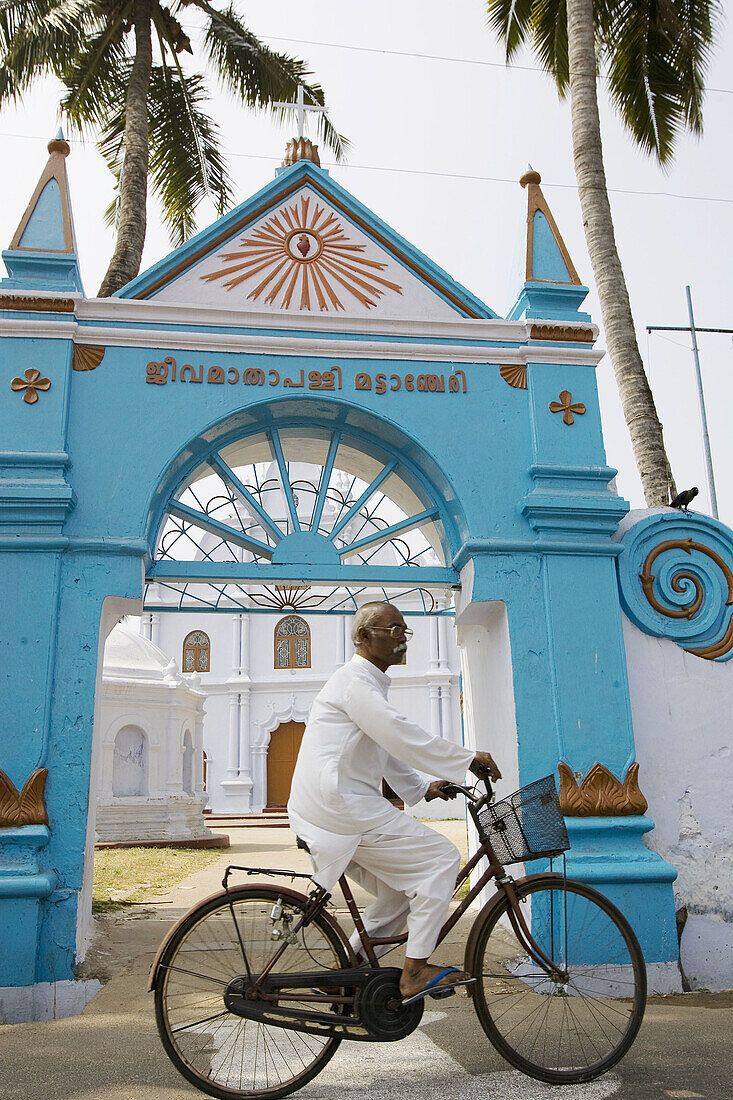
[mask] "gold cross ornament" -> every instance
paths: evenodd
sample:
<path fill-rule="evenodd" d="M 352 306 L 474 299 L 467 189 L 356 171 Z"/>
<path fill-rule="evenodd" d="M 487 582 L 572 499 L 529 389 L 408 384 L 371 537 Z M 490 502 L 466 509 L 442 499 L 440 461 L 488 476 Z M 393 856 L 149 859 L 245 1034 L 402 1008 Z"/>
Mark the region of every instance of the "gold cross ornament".
<path fill-rule="evenodd" d="M 47 378 L 42 378 L 40 371 L 35 368 L 30 368 L 25 371 L 25 380 L 17 377 L 12 380 L 10 384 L 11 389 L 15 392 L 25 391 L 22 397 L 26 403 L 31 404 L 38 402 L 38 390 L 46 392 L 51 386 L 51 381 Z"/>
<path fill-rule="evenodd" d="M 574 414 L 579 415 L 585 414 L 586 410 L 586 406 L 581 402 L 572 403 L 572 396 L 571 392 L 567 390 L 562 390 L 559 395 L 559 400 L 550 402 L 549 407 L 550 411 L 554 413 L 563 412 L 563 422 L 567 425 L 572 425 L 574 422 Z"/>

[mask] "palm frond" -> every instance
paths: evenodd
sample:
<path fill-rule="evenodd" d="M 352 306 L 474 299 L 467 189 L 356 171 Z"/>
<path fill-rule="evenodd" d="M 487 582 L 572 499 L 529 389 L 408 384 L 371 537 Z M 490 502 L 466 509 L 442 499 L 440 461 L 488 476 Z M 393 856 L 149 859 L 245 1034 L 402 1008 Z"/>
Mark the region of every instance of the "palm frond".
<path fill-rule="evenodd" d="M 58 76 L 84 46 L 87 36 L 99 26 L 102 17 L 95 0 L 28 0 L 24 4 L 13 0 L 6 0 L 0 6 L 0 106 L 5 102 L 18 99 L 38 77 L 51 73 Z"/>
<path fill-rule="evenodd" d="M 205 0 L 191 0 L 192 4 L 204 11 L 209 17 L 204 36 L 204 45 L 223 85 L 251 108 L 269 108 L 283 115 L 273 104 L 277 101 L 293 101 L 301 83 L 311 102 L 323 105 L 325 101 L 324 92 L 319 84 L 306 81 L 309 73 L 303 61 L 286 54 L 271 50 L 254 35 L 241 21 L 232 5 L 220 12 Z M 337 161 L 342 161 L 349 143 L 335 128 L 325 114 L 321 114 L 318 126 L 319 135 L 334 154 Z"/>
<path fill-rule="evenodd" d="M 535 0 L 532 12 L 532 35 L 535 51 L 542 67 L 553 76 L 557 84 L 560 95 L 564 96 L 569 84 L 569 68 L 566 0 Z"/>
<path fill-rule="evenodd" d="M 67 90 L 59 106 L 73 124 L 79 128 L 91 123 L 101 127 L 106 124 L 110 108 L 124 98 L 130 69 L 124 26 L 122 20 L 115 20 L 108 23 L 98 35 L 94 36 L 64 70 L 60 76 Z"/>
<path fill-rule="evenodd" d="M 603 10 L 601 34 L 611 97 L 629 131 L 643 150 L 666 165 L 671 161 L 678 136 L 685 127 L 699 133 L 702 128 L 702 104 L 705 75 L 710 59 L 719 4 L 694 0 L 623 0 Z"/>
<path fill-rule="evenodd" d="M 532 21 L 534 0 L 487 0 L 487 13 L 489 25 L 504 43 L 507 61 L 510 61 L 519 49 L 530 42 L 532 38 Z"/>
<path fill-rule="evenodd" d="M 178 246 L 191 236 L 196 228 L 195 210 L 202 199 L 208 195 L 214 200 L 218 213 L 223 213 L 232 202 L 231 180 L 220 147 L 217 126 L 200 106 L 208 99 L 203 78 L 197 74 L 183 74 L 179 68 L 164 63 L 153 67 L 148 103 L 150 151 L 149 172 L 154 191 L 160 200 L 164 221 L 168 227 L 172 244 Z M 119 181 L 124 155 L 125 104 L 123 100 L 110 118 L 98 146 L 115 178 Z M 114 202 L 107 210 L 107 224 L 114 223 L 117 208 Z"/>

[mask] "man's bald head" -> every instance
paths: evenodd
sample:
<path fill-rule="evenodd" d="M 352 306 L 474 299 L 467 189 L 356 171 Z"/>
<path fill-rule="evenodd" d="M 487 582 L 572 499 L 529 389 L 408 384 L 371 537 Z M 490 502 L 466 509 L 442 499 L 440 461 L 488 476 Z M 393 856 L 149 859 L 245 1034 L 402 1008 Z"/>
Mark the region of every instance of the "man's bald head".
<path fill-rule="evenodd" d="M 394 612 L 400 613 L 395 606 L 385 601 L 372 601 L 362 605 L 355 614 L 352 624 L 351 638 L 354 646 L 358 647 L 363 636 L 360 631 L 367 628 L 382 625 L 384 620 L 391 618 Z"/>

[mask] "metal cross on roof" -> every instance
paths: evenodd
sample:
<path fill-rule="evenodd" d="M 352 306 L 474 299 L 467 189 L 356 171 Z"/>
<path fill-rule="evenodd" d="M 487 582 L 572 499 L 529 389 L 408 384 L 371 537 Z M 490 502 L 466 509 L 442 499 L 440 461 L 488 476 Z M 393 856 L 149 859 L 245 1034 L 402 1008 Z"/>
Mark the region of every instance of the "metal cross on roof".
<path fill-rule="evenodd" d="M 298 122 L 298 138 L 301 139 L 304 137 L 306 111 L 326 113 L 326 107 L 321 105 L 305 103 L 304 96 L 304 89 L 302 85 L 298 85 L 297 92 L 297 97 L 295 102 L 275 102 L 273 106 L 281 108 L 295 108 Z"/>

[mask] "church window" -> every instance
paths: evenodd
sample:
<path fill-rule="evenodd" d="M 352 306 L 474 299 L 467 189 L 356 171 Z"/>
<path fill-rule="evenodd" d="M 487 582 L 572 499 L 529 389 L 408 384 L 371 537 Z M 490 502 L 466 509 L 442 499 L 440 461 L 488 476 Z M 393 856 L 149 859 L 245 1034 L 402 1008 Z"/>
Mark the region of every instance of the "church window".
<path fill-rule="evenodd" d="M 306 622 L 298 616 L 292 615 L 280 620 L 275 627 L 274 640 L 274 665 L 276 669 L 311 668 L 311 644 L 310 631 Z"/>
<path fill-rule="evenodd" d="M 205 632 L 197 630 L 188 634 L 184 640 L 183 649 L 182 671 L 185 673 L 206 672 L 210 671 L 210 639 Z"/>

